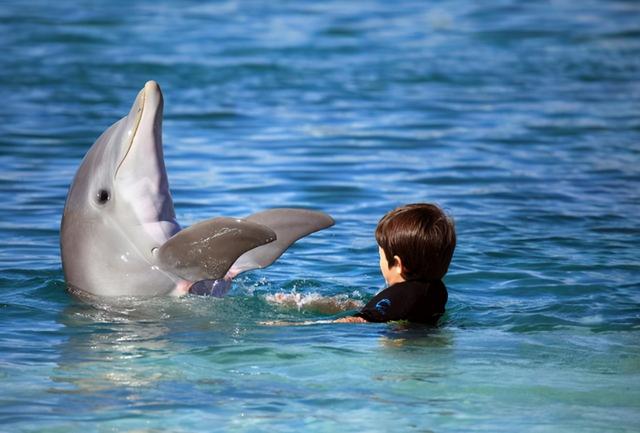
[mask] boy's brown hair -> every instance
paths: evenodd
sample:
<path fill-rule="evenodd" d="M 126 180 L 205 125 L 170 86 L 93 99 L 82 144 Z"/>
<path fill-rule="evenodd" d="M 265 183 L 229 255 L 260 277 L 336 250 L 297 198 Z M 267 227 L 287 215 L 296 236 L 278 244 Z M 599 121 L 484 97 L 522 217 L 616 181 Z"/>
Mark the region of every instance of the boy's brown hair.
<path fill-rule="evenodd" d="M 375 232 L 376 240 L 384 252 L 389 266 L 393 266 L 395 262 L 394 256 L 400 257 L 403 266 L 402 277 L 406 280 L 439 280 L 446 274 L 456 245 L 456 237 L 454 223 L 437 205 L 425 203 L 418 203 L 403 206 L 389 212 L 379 222 Z"/>

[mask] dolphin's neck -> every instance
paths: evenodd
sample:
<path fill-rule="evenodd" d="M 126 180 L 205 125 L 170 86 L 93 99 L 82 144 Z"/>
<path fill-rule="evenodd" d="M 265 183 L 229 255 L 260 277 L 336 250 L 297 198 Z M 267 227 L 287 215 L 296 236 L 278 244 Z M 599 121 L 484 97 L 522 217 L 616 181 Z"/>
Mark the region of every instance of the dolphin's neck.
<path fill-rule="evenodd" d="M 141 225 L 144 231 L 160 246 L 167 240 L 180 231 L 181 229 L 175 218 L 169 221 L 160 221 L 144 223 Z"/>

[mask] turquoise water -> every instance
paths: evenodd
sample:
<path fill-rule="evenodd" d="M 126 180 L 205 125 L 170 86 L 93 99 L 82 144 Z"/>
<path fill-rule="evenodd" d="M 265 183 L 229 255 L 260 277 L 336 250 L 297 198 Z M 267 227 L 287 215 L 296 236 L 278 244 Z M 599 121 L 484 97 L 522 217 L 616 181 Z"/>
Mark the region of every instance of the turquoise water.
<path fill-rule="evenodd" d="M 632 432 L 640 427 L 640 7 L 636 1 L 396 1 L 329 2 L 9 1 L 0 3 L 0 429 L 4 432 L 214 431 L 343 432 Z M 298 206 L 324 210 L 336 218 L 336 226 L 298 242 L 272 268 L 242 275 L 228 298 L 159 299 L 108 306 L 88 306 L 66 294 L 58 250 L 59 222 L 68 185 L 84 153 L 106 127 L 126 114 L 137 92 L 149 78 L 159 81 L 165 94 L 165 158 L 179 221 L 185 225 L 216 215 L 242 216 L 271 207 Z M 447 281 L 450 295 L 447 314 L 440 329 L 385 325 L 264 326 L 261 321 L 327 320 L 335 316 L 311 308 L 273 306 L 266 298 L 278 293 L 366 300 L 382 287 L 373 232 L 378 219 L 396 205 L 418 201 L 437 201 L 456 217 L 459 243 Z"/>

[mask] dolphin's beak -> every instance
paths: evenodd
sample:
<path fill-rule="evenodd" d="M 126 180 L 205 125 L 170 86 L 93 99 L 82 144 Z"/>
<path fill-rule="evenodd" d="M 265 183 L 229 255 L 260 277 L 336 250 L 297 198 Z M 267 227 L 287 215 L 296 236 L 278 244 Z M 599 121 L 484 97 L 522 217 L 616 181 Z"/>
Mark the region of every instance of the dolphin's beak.
<path fill-rule="evenodd" d="M 153 130 L 161 134 L 163 110 L 164 101 L 163 100 L 163 95 L 157 82 L 152 80 L 147 82 L 141 92 L 144 96 L 143 115 L 141 122 L 142 125 L 153 125 Z"/>
<path fill-rule="evenodd" d="M 122 152 L 122 158 L 115 173 L 115 177 L 134 177 L 139 178 L 144 176 L 153 178 L 164 173 L 164 165 L 162 147 L 162 134 L 163 98 L 159 85 L 154 81 L 148 81 L 139 93 L 134 102 L 129 113 L 125 119 L 127 130 L 127 140 L 123 144 L 126 150 Z"/>
<path fill-rule="evenodd" d="M 138 226 L 144 233 L 145 238 L 151 237 L 156 243 L 161 244 L 180 228 L 177 224 L 163 157 L 162 134 L 163 99 L 159 85 L 154 81 L 149 81 L 139 93 L 127 117 L 122 120 L 121 159 L 114 176 L 114 184 L 113 200 L 122 209 L 129 209 L 135 217 Z M 148 246 L 149 255 L 152 247 Z"/>

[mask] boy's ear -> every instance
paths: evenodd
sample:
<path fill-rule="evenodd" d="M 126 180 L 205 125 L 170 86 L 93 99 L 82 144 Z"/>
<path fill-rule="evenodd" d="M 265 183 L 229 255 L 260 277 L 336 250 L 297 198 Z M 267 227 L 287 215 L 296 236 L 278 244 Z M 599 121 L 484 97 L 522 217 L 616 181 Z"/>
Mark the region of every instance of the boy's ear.
<path fill-rule="evenodd" d="M 397 255 L 395 255 L 393 259 L 394 259 L 394 263 L 393 264 L 390 268 L 391 269 L 399 274 L 401 274 L 403 269 L 403 266 L 401 258 Z"/>

